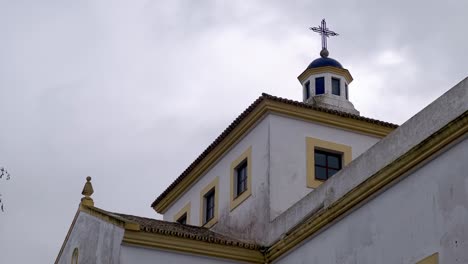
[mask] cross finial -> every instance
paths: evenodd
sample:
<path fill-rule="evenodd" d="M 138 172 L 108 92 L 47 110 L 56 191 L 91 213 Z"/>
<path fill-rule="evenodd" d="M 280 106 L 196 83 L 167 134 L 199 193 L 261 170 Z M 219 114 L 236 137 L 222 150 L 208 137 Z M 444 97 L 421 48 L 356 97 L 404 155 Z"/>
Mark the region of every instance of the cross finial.
<path fill-rule="evenodd" d="M 325 19 L 322 19 L 321 24 L 319 27 L 310 27 L 309 29 L 320 34 L 322 39 L 322 50 L 320 54 L 322 57 L 326 57 L 328 56 L 327 45 L 327 38 L 330 36 L 338 36 L 339 34 L 335 32 L 330 30 L 326 27 L 326 23 Z"/>

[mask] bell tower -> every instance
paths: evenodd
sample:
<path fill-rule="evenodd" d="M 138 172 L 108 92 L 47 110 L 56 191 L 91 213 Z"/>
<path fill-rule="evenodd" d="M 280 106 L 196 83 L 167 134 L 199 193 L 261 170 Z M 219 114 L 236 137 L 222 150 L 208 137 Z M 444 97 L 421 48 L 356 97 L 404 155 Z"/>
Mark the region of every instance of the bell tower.
<path fill-rule="evenodd" d="M 352 114 L 359 115 L 359 111 L 355 109 L 353 104 L 349 100 L 349 86 L 353 79 L 349 71 L 342 66 L 337 60 L 328 57 L 329 53 L 327 47 L 327 38 L 330 36 L 337 36 L 338 34 L 330 30 L 326 26 L 325 19 L 322 19 L 321 26 L 310 28 L 310 29 L 320 34 L 322 38 L 322 49 L 320 53 L 320 57 L 311 62 L 307 68 L 297 77 L 302 86 L 303 96 L 303 102 L 319 107 L 345 112 Z"/>

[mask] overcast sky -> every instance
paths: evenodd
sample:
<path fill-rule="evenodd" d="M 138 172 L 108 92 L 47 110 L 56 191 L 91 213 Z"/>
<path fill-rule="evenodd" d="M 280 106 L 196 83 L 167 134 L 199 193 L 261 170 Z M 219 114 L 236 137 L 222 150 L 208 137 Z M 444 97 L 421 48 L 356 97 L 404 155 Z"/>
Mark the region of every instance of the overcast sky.
<path fill-rule="evenodd" d="M 134 0 L 42 1 L 0 0 L 0 163 L 11 172 L 11 181 L 0 180 L 0 191 L 5 201 L 5 212 L 0 214 L 0 263 L 51 263 L 55 260 L 78 206 L 86 176 L 93 176 L 95 205 L 106 210 L 159 218 L 149 205 L 222 131 L 239 114 L 263 92 L 297 100 L 301 100 L 301 87 L 296 78 L 320 52 L 320 37 L 307 29 L 326 17 L 329 27 L 341 35 L 329 40 L 330 57 L 339 60 L 353 75 L 354 81 L 350 86 L 350 98 L 361 115 L 400 124 L 419 111 L 468 75 L 467 27 L 468 1 L 394 1 L 152 1 Z"/>

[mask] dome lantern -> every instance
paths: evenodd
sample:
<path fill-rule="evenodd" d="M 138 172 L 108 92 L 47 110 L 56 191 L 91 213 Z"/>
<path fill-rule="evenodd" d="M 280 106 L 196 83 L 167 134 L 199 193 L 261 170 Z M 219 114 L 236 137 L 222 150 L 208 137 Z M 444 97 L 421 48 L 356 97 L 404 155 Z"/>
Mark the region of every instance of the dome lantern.
<path fill-rule="evenodd" d="M 325 18 L 319 27 L 309 28 L 313 31 L 321 34 L 322 40 L 322 49 L 320 53 L 320 57 L 312 61 L 304 71 L 298 77 L 303 89 L 303 102 L 319 107 L 332 109 L 357 115 L 359 115 L 359 111 L 357 111 L 349 100 L 348 85 L 354 80 L 348 70 L 343 67 L 341 63 L 334 59 L 329 57 L 329 52 L 327 48 L 327 38 L 330 36 L 337 36 L 338 34 L 330 30 L 326 26 Z"/>

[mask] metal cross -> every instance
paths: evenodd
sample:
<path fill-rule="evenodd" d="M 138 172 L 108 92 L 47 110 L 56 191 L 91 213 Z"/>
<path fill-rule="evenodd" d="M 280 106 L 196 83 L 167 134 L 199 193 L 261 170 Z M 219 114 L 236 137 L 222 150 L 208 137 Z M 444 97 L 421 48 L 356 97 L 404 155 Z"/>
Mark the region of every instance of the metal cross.
<path fill-rule="evenodd" d="M 339 34 L 334 32 L 330 30 L 326 27 L 326 22 L 324 18 L 321 22 L 321 26 L 319 27 L 310 27 L 310 31 L 311 30 L 320 34 L 322 38 L 322 49 L 327 49 L 327 38 L 330 36 L 338 36 Z"/>

